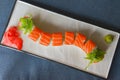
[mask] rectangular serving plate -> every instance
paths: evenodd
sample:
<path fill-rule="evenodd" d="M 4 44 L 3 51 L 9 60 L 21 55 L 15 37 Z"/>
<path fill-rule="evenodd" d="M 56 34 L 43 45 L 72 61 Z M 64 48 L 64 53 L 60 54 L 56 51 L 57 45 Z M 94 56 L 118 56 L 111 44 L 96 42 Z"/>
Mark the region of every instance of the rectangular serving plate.
<path fill-rule="evenodd" d="M 7 27 L 6 30 L 11 26 L 13 25 L 17 25 L 20 18 L 21 17 L 25 16 L 27 14 L 32 14 L 34 23 L 37 27 L 38 26 L 44 31 L 52 33 L 53 32 L 60 32 L 65 33 L 63 32 L 68 31 L 79 32 L 84 34 L 88 37 L 87 38 L 91 39 L 97 44 L 99 48 L 106 51 L 106 54 L 104 59 L 100 62 L 92 65 L 86 70 L 84 69 L 86 65 L 90 62 L 84 59 L 85 55 L 85 51 L 84 53 L 80 48 L 78 48 L 72 45 L 66 46 L 68 45 L 64 45 L 59 47 L 48 46 L 48 47 L 40 45 L 38 42 L 34 42 L 27 37 L 27 35 L 24 35 L 21 31 L 21 36 L 23 40 L 23 46 L 22 51 L 29 52 L 27 53 L 31 54 L 48 59 L 64 64 L 72 67 L 89 73 L 105 78 L 107 78 L 111 65 L 112 61 L 119 38 L 119 33 L 117 32 L 102 28 L 99 27 L 85 22 L 68 17 L 51 11 L 44 9 L 40 7 L 35 6 L 31 4 L 21 1 L 18 0 L 15 5 L 15 7 L 13 11 Z M 108 34 L 110 34 L 114 35 L 114 41 L 109 45 L 105 43 L 103 37 Z"/>

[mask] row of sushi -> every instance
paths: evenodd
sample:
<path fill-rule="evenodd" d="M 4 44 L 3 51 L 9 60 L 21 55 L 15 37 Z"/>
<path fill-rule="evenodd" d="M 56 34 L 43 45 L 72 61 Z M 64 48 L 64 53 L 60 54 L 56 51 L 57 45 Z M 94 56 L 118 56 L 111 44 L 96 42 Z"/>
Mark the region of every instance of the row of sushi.
<path fill-rule="evenodd" d="M 28 34 L 28 37 L 34 41 L 35 41 L 39 40 L 40 37 L 40 40 L 39 42 L 41 45 L 48 46 L 52 40 L 52 46 L 60 46 L 64 44 L 67 45 L 77 45 L 75 46 L 79 47 L 87 53 L 89 53 L 93 51 L 96 47 L 96 44 L 91 40 L 86 41 L 86 36 L 80 33 L 77 33 L 75 37 L 74 32 L 65 32 L 65 37 L 63 42 L 63 37 L 61 32 L 52 33 L 52 34 L 45 32 L 44 32 L 37 27 L 34 27 L 32 31 Z"/>
<path fill-rule="evenodd" d="M 28 37 L 34 41 L 36 41 L 40 39 L 39 43 L 42 45 L 47 46 L 51 43 L 49 42 L 52 42 L 52 46 L 60 46 L 64 44 L 67 45 L 74 45 L 81 48 L 83 50 L 88 54 L 93 51 L 96 47 L 96 44 L 91 40 L 87 40 L 86 36 L 84 34 L 78 33 L 75 35 L 74 32 L 65 32 L 65 35 L 64 40 L 63 42 L 63 37 L 62 32 L 58 32 L 50 34 L 51 33 L 45 32 L 39 28 L 34 25 L 31 17 L 27 16 L 26 16 L 22 18 L 21 18 L 19 22 L 18 27 L 26 34 L 28 34 Z"/>
<path fill-rule="evenodd" d="M 80 48 L 84 51 L 85 51 L 86 55 L 86 58 L 84 58 L 90 60 L 89 64 L 87 65 L 86 70 L 92 63 L 96 63 L 102 61 L 104 57 L 105 51 L 102 50 L 98 48 L 96 44 L 91 40 L 87 40 L 86 36 L 83 34 L 82 34 L 78 32 L 75 36 L 74 32 L 65 32 L 64 42 L 63 40 L 63 36 L 61 32 L 58 32 L 50 34 L 50 33 L 42 31 L 41 29 L 37 27 L 33 24 L 32 17 L 30 16 L 27 16 L 20 18 L 20 20 L 18 24 L 19 29 L 23 31 L 25 33 L 23 34 L 28 34 L 28 37 L 34 41 L 40 40 L 39 41 L 39 42 L 41 45 L 48 46 L 52 40 L 52 46 L 60 46 L 64 44 L 67 45 L 74 45 Z"/>
<path fill-rule="evenodd" d="M 74 32 L 65 32 L 64 42 L 63 40 L 63 36 L 61 32 L 58 32 L 50 34 L 50 33 L 42 31 L 42 30 L 34 25 L 32 18 L 32 16 L 25 16 L 21 18 L 20 19 L 18 23 L 18 26 L 16 27 L 12 27 L 7 31 L 5 33 L 3 39 L 3 44 L 13 47 L 14 47 L 20 50 L 22 49 L 22 44 L 24 43 L 22 39 L 21 37 L 20 39 L 20 33 L 17 31 L 20 30 L 26 35 L 27 34 L 29 38 L 35 42 L 39 40 L 39 42 L 41 45 L 48 46 L 52 41 L 52 46 L 62 46 L 63 44 L 68 45 L 74 45 L 80 48 L 84 51 L 85 51 L 86 55 L 85 59 L 91 60 L 90 61 L 88 65 L 87 65 L 85 69 L 87 69 L 92 63 L 96 63 L 102 61 L 104 57 L 105 51 L 102 50 L 98 48 L 96 44 L 91 40 L 87 40 L 86 36 L 83 34 L 82 34 L 78 32 L 75 36 Z"/>

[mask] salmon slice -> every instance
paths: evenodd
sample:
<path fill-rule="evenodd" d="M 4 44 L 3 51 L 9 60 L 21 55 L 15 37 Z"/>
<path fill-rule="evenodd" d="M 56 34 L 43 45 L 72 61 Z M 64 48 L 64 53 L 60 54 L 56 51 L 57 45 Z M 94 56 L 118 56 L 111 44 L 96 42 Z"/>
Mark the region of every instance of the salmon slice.
<path fill-rule="evenodd" d="M 52 45 L 55 46 L 61 46 L 62 44 L 62 33 L 60 32 L 56 33 L 53 33 L 52 36 Z"/>
<path fill-rule="evenodd" d="M 40 43 L 39 41 L 39 43 L 43 45 L 48 46 L 50 44 L 51 38 L 51 34 L 46 32 L 45 32 L 41 33 Z"/>
<path fill-rule="evenodd" d="M 86 40 L 86 36 L 80 33 L 77 33 L 74 43 L 74 45 L 79 47 L 84 50 L 84 43 Z"/>
<path fill-rule="evenodd" d="M 97 48 L 96 47 L 96 45 L 92 40 L 88 40 L 85 44 L 84 46 L 84 50 L 87 54 L 93 51 L 93 49 Z"/>
<path fill-rule="evenodd" d="M 64 44 L 68 45 L 73 44 L 74 40 L 74 32 L 65 32 L 65 39 Z"/>
<path fill-rule="evenodd" d="M 38 28 L 39 27 L 34 27 L 34 28 L 28 36 L 28 37 L 34 41 L 37 41 L 43 31 Z"/>

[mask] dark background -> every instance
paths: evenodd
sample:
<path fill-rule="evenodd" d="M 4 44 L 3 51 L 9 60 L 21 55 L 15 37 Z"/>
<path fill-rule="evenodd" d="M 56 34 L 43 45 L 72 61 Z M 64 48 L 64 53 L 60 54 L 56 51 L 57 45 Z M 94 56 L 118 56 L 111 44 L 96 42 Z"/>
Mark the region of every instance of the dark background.
<path fill-rule="evenodd" d="M 0 80 L 105 80 L 94 76 L 81 71 L 79 71 L 64 65 L 50 61 L 34 57 L 24 53 L 8 49 L 9 48 L 0 47 Z M 46 8 L 51 10 L 74 18 L 88 22 L 102 27 L 114 30 L 119 32 L 120 30 L 120 0 L 25 0 L 34 4 L 39 5 Z M 15 0 L 0 0 L 0 38 L 1 38 L 10 16 L 10 14 L 14 5 Z M 118 45 L 112 64 L 109 75 L 107 80 L 120 80 L 120 56 L 120 40 L 118 44 Z"/>

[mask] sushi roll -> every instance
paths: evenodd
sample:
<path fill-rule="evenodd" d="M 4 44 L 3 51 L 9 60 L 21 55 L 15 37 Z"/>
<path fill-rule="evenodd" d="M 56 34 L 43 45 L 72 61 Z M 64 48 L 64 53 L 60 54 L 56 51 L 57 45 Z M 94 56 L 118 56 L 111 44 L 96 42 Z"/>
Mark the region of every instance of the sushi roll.
<path fill-rule="evenodd" d="M 73 44 L 74 40 L 74 32 L 65 32 L 65 39 L 64 44 L 69 45 Z"/>
<path fill-rule="evenodd" d="M 40 38 L 39 44 L 40 43 L 42 45 L 47 46 L 51 43 L 49 42 L 52 42 L 52 46 L 62 46 L 64 41 L 65 46 L 66 45 L 70 45 L 72 44 L 82 49 L 86 54 L 85 60 L 86 59 L 90 61 L 88 65 L 87 65 L 85 69 L 87 69 L 92 63 L 96 63 L 102 61 L 104 57 L 105 53 L 106 52 L 102 50 L 98 48 L 98 47 L 93 41 L 88 39 L 87 41 L 87 37 L 83 34 L 81 33 L 77 33 L 75 37 L 74 32 L 65 32 L 65 38 L 63 42 L 63 36 L 61 32 L 52 33 L 52 34 L 45 32 L 44 32 L 38 28 L 39 27 L 34 26 L 32 19 L 32 17 L 30 16 L 26 16 L 22 18 L 21 17 L 19 22 L 18 24 L 18 28 L 24 32 L 24 34 L 29 34 L 28 37 L 34 41 L 36 41 Z M 16 39 L 15 43 L 17 46 L 17 42 L 18 40 L 21 44 L 23 42 L 19 40 L 21 39 Z M 107 40 L 107 42 L 109 37 L 106 37 L 108 38 L 104 40 Z M 13 39 L 12 37 L 11 40 Z M 18 35 L 17 33 L 16 35 Z"/>
<path fill-rule="evenodd" d="M 51 38 L 51 34 L 46 32 L 42 32 L 44 33 L 41 33 L 41 37 L 39 42 L 41 45 L 48 46 L 50 44 Z"/>
<path fill-rule="evenodd" d="M 84 45 L 84 46 L 83 50 L 88 54 L 93 51 L 96 47 L 96 45 L 92 40 L 88 40 Z"/>
<path fill-rule="evenodd" d="M 56 33 L 53 33 L 52 36 L 52 46 L 61 46 L 63 44 L 62 37 L 62 33 L 60 32 Z"/>
<path fill-rule="evenodd" d="M 83 51 L 84 49 L 84 44 L 86 40 L 86 36 L 80 33 L 77 33 L 75 38 L 74 45 L 81 48 Z"/>
<path fill-rule="evenodd" d="M 39 27 L 34 27 L 34 29 L 32 30 L 28 36 L 28 37 L 34 41 L 37 41 L 43 31 L 38 28 Z"/>

